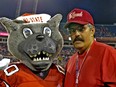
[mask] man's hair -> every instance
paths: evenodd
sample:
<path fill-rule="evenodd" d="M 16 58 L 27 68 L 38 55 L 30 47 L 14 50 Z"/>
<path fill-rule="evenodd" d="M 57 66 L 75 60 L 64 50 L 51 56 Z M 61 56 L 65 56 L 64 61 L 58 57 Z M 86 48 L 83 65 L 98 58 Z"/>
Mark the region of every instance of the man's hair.
<path fill-rule="evenodd" d="M 90 29 L 92 29 L 94 26 L 93 25 L 89 23 L 90 24 L 87 24 Z"/>
<path fill-rule="evenodd" d="M 95 28 L 95 26 L 89 23 L 90 24 L 87 24 L 90 29 Z M 95 33 L 94 36 L 95 38 Z"/>

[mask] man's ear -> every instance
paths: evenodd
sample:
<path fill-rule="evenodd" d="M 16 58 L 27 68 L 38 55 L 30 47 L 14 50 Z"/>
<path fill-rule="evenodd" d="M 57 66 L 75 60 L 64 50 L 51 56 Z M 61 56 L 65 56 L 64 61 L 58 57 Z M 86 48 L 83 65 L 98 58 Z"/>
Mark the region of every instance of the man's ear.
<path fill-rule="evenodd" d="M 95 29 L 94 25 L 91 29 L 91 35 L 94 36 L 95 34 Z"/>

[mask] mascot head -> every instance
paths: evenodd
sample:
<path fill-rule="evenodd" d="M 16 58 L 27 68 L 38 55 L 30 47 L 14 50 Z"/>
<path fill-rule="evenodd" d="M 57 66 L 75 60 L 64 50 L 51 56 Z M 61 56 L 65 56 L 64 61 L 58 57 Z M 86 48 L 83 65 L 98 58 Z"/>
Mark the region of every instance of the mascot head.
<path fill-rule="evenodd" d="M 9 34 L 7 42 L 9 51 L 17 58 L 21 60 L 22 60 L 23 63 L 32 70 L 35 71 L 40 70 L 44 70 L 42 71 L 48 70 L 51 65 L 53 61 L 57 56 L 61 50 L 63 46 L 63 39 L 60 32 L 59 31 L 59 25 L 62 18 L 62 15 L 60 14 L 56 14 L 54 17 L 46 19 L 46 17 L 44 17 L 49 15 L 47 14 L 40 15 L 41 17 L 39 18 L 38 16 L 36 19 L 32 19 L 40 22 L 30 23 L 25 23 L 17 20 L 12 20 L 8 18 L 2 17 L 4 18 L 0 18 L 0 21 L 1 23 L 5 28 Z M 41 23 L 40 21 L 41 18 Z M 44 15 L 46 16 L 43 16 Z"/>

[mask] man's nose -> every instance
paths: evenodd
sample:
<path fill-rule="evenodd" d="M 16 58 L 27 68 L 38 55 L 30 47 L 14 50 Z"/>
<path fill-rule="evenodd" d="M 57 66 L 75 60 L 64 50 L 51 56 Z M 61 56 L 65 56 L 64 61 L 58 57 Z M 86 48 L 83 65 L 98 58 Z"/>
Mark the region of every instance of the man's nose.
<path fill-rule="evenodd" d="M 75 32 L 75 36 L 79 36 L 80 34 L 80 33 L 77 29 Z"/>

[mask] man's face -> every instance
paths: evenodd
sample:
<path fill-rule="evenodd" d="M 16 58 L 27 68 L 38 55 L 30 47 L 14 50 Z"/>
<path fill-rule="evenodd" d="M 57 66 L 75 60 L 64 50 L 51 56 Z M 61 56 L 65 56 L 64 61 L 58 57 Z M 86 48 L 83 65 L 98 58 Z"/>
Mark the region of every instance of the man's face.
<path fill-rule="evenodd" d="M 68 28 L 69 28 L 70 36 L 72 40 L 72 42 L 75 48 L 79 50 L 84 50 L 88 49 L 92 42 L 94 38 L 95 29 L 91 26 L 93 25 L 90 26 L 90 24 L 82 25 L 74 23 L 71 23 Z"/>

